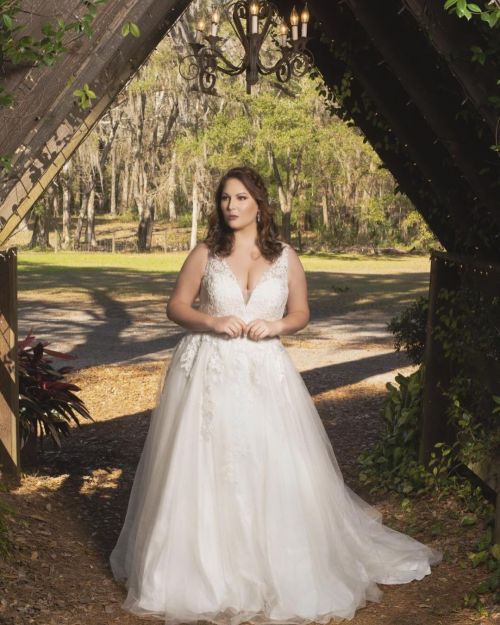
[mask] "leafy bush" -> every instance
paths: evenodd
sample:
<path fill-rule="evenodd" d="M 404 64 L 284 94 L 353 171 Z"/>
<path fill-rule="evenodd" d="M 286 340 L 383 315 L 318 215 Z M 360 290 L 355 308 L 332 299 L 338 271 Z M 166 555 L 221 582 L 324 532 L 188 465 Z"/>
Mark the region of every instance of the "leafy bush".
<path fill-rule="evenodd" d="M 0 499 L 0 556 L 5 557 L 10 550 L 11 544 L 8 535 L 7 516 L 11 514 L 16 514 L 13 508 L 5 502 Z M 4 493 L 7 489 L 5 485 L 0 481 L 0 491 Z"/>
<path fill-rule="evenodd" d="M 409 376 L 398 374 L 395 379 L 399 387 L 389 382 L 386 386 L 388 393 L 385 398 L 382 411 L 385 429 L 377 442 L 359 455 L 358 460 L 361 468 L 359 478 L 361 482 L 371 485 L 373 490 L 393 490 L 405 495 L 411 492 L 420 492 L 426 489 L 425 470 L 418 462 L 419 422 L 422 404 L 424 366 L 423 366 Z"/>
<path fill-rule="evenodd" d="M 66 360 L 77 358 L 74 356 L 47 349 L 49 343 L 38 341 L 35 345 L 35 338 L 30 330 L 25 339 L 18 342 L 19 394 L 20 423 L 21 435 L 21 448 L 25 444 L 30 432 L 40 435 L 42 443 L 45 436 L 49 437 L 57 448 L 61 446 L 60 435 L 70 435 L 70 421 L 80 425 L 78 415 L 93 420 L 84 403 L 74 392 L 81 389 L 76 385 L 65 381 L 64 376 L 74 368 L 66 365 L 56 370 L 52 365 L 52 361 L 47 355 Z"/>
<path fill-rule="evenodd" d="M 387 325 L 388 330 L 395 335 L 394 346 L 395 350 L 399 353 L 403 347 L 411 363 L 417 365 L 423 362 L 424 357 L 426 333 L 426 328 L 429 305 L 428 298 L 422 296 L 406 309 L 392 319 Z"/>

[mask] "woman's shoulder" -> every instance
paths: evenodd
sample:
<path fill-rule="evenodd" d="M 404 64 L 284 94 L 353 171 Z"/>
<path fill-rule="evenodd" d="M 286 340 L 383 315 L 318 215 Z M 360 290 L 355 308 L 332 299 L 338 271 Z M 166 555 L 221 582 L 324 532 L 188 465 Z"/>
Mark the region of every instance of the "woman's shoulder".
<path fill-rule="evenodd" d="M 280 240 L 278 240 L 281 246 L 281 252 L 282 254 L 286 253 L 288 256 L 290 253 L 296 253 L 292 245 L 284 241 Z"/>
<path fill-rule="evenodd" d="M 193 248 L 190 252 L 198 256 L 205 258 L 210 254 L 210 249 L 208 245 L 205 241 L 199 241 Z"/>
<path fill-rule="evenodd" d="M 209 254 L 209 249 L 207 245 L 203 242 L 198 242 L 190 251 L 185 260 L 185 265 L 190 268 L 192 267 L 196 267 L 198 271 L 202 272 L 204 269 L 208 260 Z"/>

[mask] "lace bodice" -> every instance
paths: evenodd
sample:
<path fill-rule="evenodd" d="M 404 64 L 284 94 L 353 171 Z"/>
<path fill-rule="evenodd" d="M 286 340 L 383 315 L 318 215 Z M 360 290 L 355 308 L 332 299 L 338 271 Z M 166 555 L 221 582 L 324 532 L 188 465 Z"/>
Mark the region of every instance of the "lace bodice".
<path fill-rule="evenodd" d="M 247 292 L 247 298 L 225 258 L 210 254 L 208 258 L 203 277 L 200 292 L 200 310 L 214 316 L 238 315 L 246 322 L 256 318 L 270 320 L 276 320 L 283 317 L 288 296 L 288 254 L 289 246 L 285 243 L 281 255 L 266 269 L 253 289 Z"/>
<path fill-rule="evenodd" d="M 253 340 L 243 335 L 235 338 L 213 332 L 192 332 L 186 334 L 179 342 L 173 356 L 172 369 L 178 364 L 183 374 L 192 379 L 200 357 L 206 361 L 203 367 L 203 414 L 200 435 L 208 442 L 216 412 L 216 390 L 223 381 L 232 382 L 238 391 L 240 410 L 244 404 L 252 406 L 252 398 L 265 383 L 265 362 L 271 362 L 280 380 L 284 380 L 284 365 L 285 349 L 279 336 L 269 337 L 259 340 Z M 246 298 L 233 272 L 225 259 L 216 255 L 209 255 L 202 279 L 200 291 L 200 310 L 214 316 L 236 315 L 246 322 L 256 319 L 277 320 L 283 318 L 288 296 L 288 245 L 284 244 L 281 254 L 261 275 L 258 282 Z M 242 452 L 243 441 L 234 441 L 228 453 L 228 475 L 232 473 L 234 457 Z M 243 418 L 243 412 L 239 410 L 237 418 Z"/>

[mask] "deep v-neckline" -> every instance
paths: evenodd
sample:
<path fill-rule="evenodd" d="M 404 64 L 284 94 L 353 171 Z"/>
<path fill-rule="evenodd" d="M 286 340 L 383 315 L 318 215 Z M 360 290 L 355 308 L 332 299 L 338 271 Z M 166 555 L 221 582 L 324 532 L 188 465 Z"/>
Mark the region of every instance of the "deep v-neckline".
<path fill-rule="evenodd" d="M 226 268 L 229 274 L 237 287 L 241 297 L 243 304 L 245 308 L 249 306 L 250 301 L 252 300 L 253 294 L 262 282 L 265 276 L 273 269 L 280 259 L 284 251 L 284 247 L 279 257 L 268 266 L 262 273 L 259 277 L 253 289 L 242 289 L 238 280 L 234 272 L 227 261 L 225 257 L 219 257 L 221 262 Z M 245 298 L 244 291 L 249 293 L 248 299 L 245 302 Z"/>

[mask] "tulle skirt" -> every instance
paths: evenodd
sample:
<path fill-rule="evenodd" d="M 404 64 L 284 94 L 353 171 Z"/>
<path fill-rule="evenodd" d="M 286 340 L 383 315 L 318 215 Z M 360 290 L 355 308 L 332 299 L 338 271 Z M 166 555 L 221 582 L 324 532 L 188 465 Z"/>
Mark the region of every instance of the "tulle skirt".
<path fill-rule="evenodd" d="M 304 623 L 349 619 L 369 601 L 380 601 L 383 593 L 377 584 L 399 584 L 421 579 L 443 558 L 440 552 L 382 524 L 380 513 L 354 493 L 344 482 L 330 442 L 310 394 L 278 336 L 256 342 L 246 338 L 230 339 L 208 333 L 188 333 L 179 341 L 161 386 L 132 488 L 125 522 L 109 561 L 115 578 L 126 583 L 127 595 L 122 608 L 134 614 L 174 624 L 205 620 L 221 625 L 237 625 L 248 620 L 254 623 Z"/>

